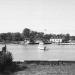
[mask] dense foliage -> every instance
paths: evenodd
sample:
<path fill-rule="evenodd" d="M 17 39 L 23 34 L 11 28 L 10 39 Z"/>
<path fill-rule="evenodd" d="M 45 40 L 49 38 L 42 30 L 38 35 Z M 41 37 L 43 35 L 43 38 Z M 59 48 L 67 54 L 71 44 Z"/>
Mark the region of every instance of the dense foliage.
<path fill-rule="evenodd" d="M 23 34 L 24 39 L 27 38 L 29 38 L 30 42 L 34 43 L 36 40 L 41 40 L 45 43 L 48 43 L 51 37 L 52 38 L 60 38 L 64 40 L 61 42 L 65 42 L 68 43 L 70 39 L 70 38 L 74 38 L 73 39 L 75 38 L 70 36 L 70 34 L 56 34 L 58 35 L 54 34 L 45 34 L 42 32 L 31 31 L 30 29 L 26 28 L 23 30 L 22 36 Z"/>
<path fill-rule="evenodd" d="M 30 42 L 34 43 L 36 40 L 42 40 L 43 42 L 47 42 L 51 39 L 49 38 L 62 38 L 63 40 L 63 42 L 69 42 L 70 39 L 75 40 L 75 36 L 71 36 L 68 34 L 56 34 L 58 35 L 54 34 L 44 34 L 43 32 L 39 32 L 33 31 L 27 28 L 25 28 L 22 33 L 17 32 L 15 33 L 9 33 L 11 32 L 7 33 L 1 33 L 0 36 L 0 42 L 5 42 L 10 43 L 14 41 L 18 42 L 19 41 L 24 41 L 26 38 L 30 40 Z"/>
<path fill-rule="evenodd" d="M 22 34 L 18 32 L 16 33 L 1 33 L 0 36 L 0 42 L 7 42 L 8 43 L 14 41 L 22 41 L 23 39 Z"/>

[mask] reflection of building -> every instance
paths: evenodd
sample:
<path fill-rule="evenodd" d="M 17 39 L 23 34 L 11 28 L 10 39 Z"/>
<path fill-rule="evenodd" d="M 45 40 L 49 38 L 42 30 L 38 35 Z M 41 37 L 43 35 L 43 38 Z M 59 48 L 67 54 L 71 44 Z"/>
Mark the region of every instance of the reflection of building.
<path fill-rule="evenodd" d="M 50 41 L 52 43 L 61 43 L 62 41 L 62 39 L 60 38 L 51 38 Z"/>

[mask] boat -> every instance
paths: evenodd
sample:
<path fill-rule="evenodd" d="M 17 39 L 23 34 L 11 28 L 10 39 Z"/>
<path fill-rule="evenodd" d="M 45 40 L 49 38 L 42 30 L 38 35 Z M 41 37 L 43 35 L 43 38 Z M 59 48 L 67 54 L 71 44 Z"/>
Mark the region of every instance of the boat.
<path fill-rule="evenodd" d="M 43 43 L 39 43 L 38 48 L 38 49 L 42 50 L 46 50 L 46 45 L 45 47 Z"/>

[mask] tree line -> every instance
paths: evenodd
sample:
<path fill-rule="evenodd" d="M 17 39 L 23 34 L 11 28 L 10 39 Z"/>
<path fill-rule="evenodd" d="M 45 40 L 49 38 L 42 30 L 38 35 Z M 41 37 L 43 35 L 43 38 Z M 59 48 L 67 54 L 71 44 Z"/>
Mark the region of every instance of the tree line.
<path fill-rule="evenodd" d="M 25 28 L 22 32 L 22 33 L 17 32 L 15 33 L 7 32 L 9 33 L 1 33 L 0 36 L 0 42 L 6 42 L 19 41 L 24 41 L 25 39 L 29 39 L 31 43 L 33 43 L 37 40 L 42 40 L 42 41 L 47 43 L 50 39 L 51 38 L 62 38 L 63 40 L 63 42 L 69 42 L 70 38 L 71 40 L 75 40 L 75 36 L 70 36 L 70 34 L 56 34 L 58 35 L 54 34 L 44 34 L 43 32 L 39 32 L 31 30 L 27 28 Z"/>
<path fill-rule="evenodd" d="M 18 33 L 12 33 L 8 32 L 10 33 L 1 33 L 0 36 L 0 42 L 8 42 L 15 41 L 19 41 L 23 40 L 23 38 L 21 34 L 22 33 L 16 32 Z"/>
<path fill-rule="evenodd" d="M 74 36 L 70 36 L 70 34 L 56 34 L 58 35 L 54 34 L 44 34 L 43 32 L 39 32 L 33 31 L 27 28 L 25 28 L 22 33 L 24 37 L 25 38 L 29 38 L 31 43 L 32 41 L 34 44 L 35 40 L 41 40 L 45 43 L 48 43 L 51 37 L 52 38 L 61 38 L 62 40 L 62 42 L 64 42 L 68 43 L 71 38 L 75 39 L 73 38 L 75 38 Z"/>

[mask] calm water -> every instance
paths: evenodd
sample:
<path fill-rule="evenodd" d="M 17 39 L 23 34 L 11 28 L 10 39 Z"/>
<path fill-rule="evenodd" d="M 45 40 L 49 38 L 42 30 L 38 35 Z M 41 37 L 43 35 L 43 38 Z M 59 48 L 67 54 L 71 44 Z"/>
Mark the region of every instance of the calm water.
<path fill-rule="evenodd" d="M 15 61 L 19 60 L 17 61 L 31 60 L 75 60 L 75 45 L 51 45 L 53 44 L 46 45 L 48 49 L 47 51 L 40 50 L 38 49 L 38 45 L 20 45 L 14 44 L 16 45 L 12 44 L 9 44 L 11 45 L 7 45 L 7 50 L 11 52 L 12 52 L 14 60 Z M 1 48 L 5 45 L 0 45 L 0 51 L 1 49 Z"/>
<path fill-rule="evenodd" d="M 11 45 L 7 45 L 7 50 L 11 52 L 12 52 L 14 60 L 15 61 L 19 60 L 17 61 L 31 60 L 75 60 L 75 45 L 55 45 L 49 44 L 51 45 L 46 45 L 48 49 L 47 51 L 40 50 L 38 49 L 38 45 L 15 45 L 17 44 L 13 45 L 15 44 L 9 44 Z M 19 72 L 15 72 L 15 73 L 9 75 L 25 75 L 25 71 L 21 71 L 23 72 L 20 71 Z M 0 45 L 0 51 L 1 49 L 1 48 L 5 45 Z M 7 75 L 9 74 L 4 74 Z M 0 75 L 2 75 L 1 73 Z"/>

